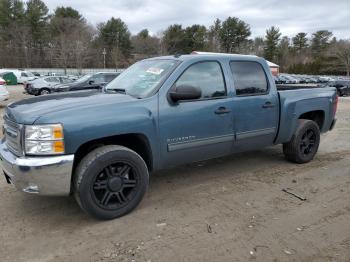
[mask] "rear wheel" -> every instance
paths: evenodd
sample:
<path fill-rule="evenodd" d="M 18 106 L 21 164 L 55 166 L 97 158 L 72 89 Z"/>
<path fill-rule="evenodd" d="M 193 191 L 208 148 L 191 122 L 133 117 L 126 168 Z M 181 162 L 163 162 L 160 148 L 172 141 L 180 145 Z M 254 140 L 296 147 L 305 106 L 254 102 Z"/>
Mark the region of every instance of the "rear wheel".
<path fill-rule="evenodd" d="M 320 141 L 320 131 L 318 125 L 314 121 L 310 120 L 300 119 L 298 122 L 298 126 L 291 140 L 287 143 L 283 144 L 283 151 L 287 160 L 293 162 L 303 164 L 301 163 L 306 163 L 312 160 L 317 153 Z"/>
<path fill-rule="evenodd" d="M 48 89 L 41 89 L 40 91 L 40 95 L 45 95 L 50 94 L 50 90 Z"/>
<path fill-rule="evenodd" d="M 94 150 L 85 157 L 77 167 L 74 182 L 74 194 L 77 201 L 82 209 L 89 214 L 100 219 L 113 219 L 125 215 L 134 209 L 141 201 L 148 187 L 149 177 L 147 166 L 141 157 L 135 152 L 125 147 L 119 146 L 104 146 Z"/>

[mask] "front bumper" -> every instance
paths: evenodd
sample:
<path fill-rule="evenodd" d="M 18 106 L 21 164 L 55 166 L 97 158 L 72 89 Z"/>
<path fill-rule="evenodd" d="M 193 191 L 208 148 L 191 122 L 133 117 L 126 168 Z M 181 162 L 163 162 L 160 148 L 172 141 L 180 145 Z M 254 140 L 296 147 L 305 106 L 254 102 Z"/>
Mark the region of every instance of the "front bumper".
<path fill-rule="evenodd" d="M 42 195 L 61 196 L 65 196 L 70 194 L 71 186 L 71 179 L 74 159 L 74 155 L 53 156 L 43 157 L 28 157 L 24 156 L 18 157 L 8 150 L 8 149 L 3 139 L 0 144 L 0 162 L 6 178 L 8 182 L 12 182 L 18 190 L 28 193 L 34 193 Z"/>
<path fill-rule="evenodd" d="M 31 95 L 38 95 L 39 93 L 39 89 L 34 88 L 30 86 L 28 87 L 27 85 L 24 89 L 26 93 L 27 93 Z"/>

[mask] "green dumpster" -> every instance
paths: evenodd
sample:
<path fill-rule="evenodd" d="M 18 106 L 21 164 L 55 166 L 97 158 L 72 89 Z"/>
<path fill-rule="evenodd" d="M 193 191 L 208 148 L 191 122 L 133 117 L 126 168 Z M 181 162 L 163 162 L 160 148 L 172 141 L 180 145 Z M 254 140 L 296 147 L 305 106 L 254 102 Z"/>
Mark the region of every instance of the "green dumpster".
<path fill-rule="evenodd" d="M 10 72 L 2 72 L 1 74 L 0 72 L 0 77 L 2 78 L 6 81 L 7 85 L 17 85 L 17 78 L 14 73 Z"/>

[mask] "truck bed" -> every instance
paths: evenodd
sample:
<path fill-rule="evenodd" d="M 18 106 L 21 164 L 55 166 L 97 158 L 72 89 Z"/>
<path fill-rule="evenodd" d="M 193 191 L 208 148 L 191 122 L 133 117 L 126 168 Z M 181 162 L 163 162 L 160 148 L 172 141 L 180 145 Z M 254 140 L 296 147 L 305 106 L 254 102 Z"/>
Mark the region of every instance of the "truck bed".
<path fill-rule="evenodd" d="M 336 89 L 332 87 L 319 87 L 321 88 L 313 87 L 312 88 L 306 87 L 301 87 L 299 84 L 299 89 L 295 87 L 292 89 L 283 89 L 278 91 L 280 107 L 280 112 L 279 131 L 276 140 L 276 144 L 284 143 L 290 140 L 298 122 L 298 119 L 300 115 L 306 112 L 316 111 L 320 111 L 324 112 L 324 122 L 320 131 L 324 132 L 328 131 L 334 117 L 333 112 L 334 103 L 336 95 Z"/>
<path fill-rule="evenodd" d="M 278 91 L 290 90 L 307 89 L 321 88 L 325 86 L 323 86 L 319 84 L 277 84 L 276 86 Z"/>

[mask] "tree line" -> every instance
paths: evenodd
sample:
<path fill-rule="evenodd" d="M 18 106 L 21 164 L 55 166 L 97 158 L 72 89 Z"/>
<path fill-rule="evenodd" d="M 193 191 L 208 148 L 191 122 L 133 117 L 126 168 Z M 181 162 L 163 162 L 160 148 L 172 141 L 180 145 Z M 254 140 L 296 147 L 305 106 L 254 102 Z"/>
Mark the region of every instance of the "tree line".
<path fill-rule="evenodd" d="M 306 74 L 349 74 L 350 68 L 350 39 L 338 39 L 334 37 L 331 31 L 321 30 L 309 35 L 303 32 L 298 33 L 293 37 L 283 36 L 278 27 L 272 26 L 267 29 L 264 36 L 252 38 L 250 25 L 236 17 L 229 17 L 223 21 L 216 19 L 210 27 L 197 24 L 185 27 L 180 24 L 174 24 L 152 36 L 146 28 L 133 36 L 127 26 L 121 19 L 112 17 L 107 21 L 96 26 L 91 25 L 78 11 L 68 6 L 57 7 L 51 14 L 45 3 L 40 0 L 0 0 L 0 67 L 22 68 L 45 67 L 76 68 L 123 68 L 138 60 L 159 55 L 178 54 L 188 54 L 195 50 L 204 51 L 249 54 L 261 56 L 280 65 L 282 72 Z"/>

